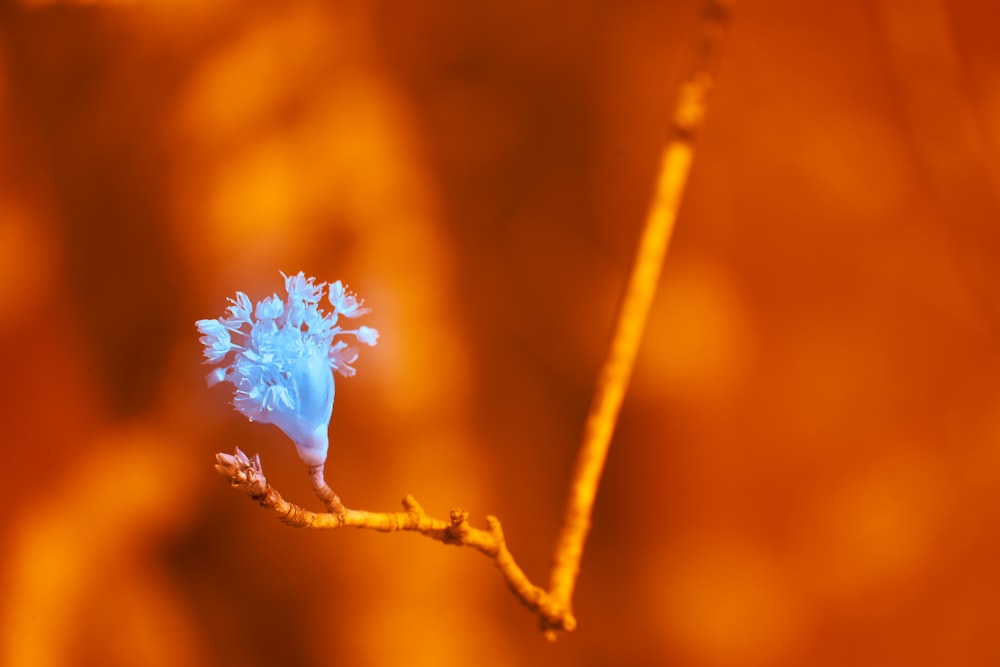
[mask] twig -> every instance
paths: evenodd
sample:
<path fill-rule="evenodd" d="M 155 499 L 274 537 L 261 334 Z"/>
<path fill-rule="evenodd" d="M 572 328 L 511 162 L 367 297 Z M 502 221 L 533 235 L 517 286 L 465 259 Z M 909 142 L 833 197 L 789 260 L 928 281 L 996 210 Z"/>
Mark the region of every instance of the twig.
<path fill-rule="evenodd" d="M 403 512 L 379 513 L 347 509 L 323 478 L 323 465 L 309 468 L 314 491 L 330 512 L 316 514 L 285 500 L 265 479 L 258 456 L 251 459 L 238 449 L 234 455 L 218 453 L 216 468 L 220 474 L 290 526 L 323 529 L 352 527 L 388 532 L 413 531 L 447 544 L 472 547 L 491 559 L 512 592 L 531 610 L 538 614 L 547 638 L 555 639 L 557 630 L 571 631 L 577 627 L 571 604 L 596 494 L 612 436 L 637 353 L 694 156 L 694 139 L 703 122 L 723 37 L 730 22 L 733 0 L 709 0 L 702 28 L 701 40 L 692 72 L 680 89 L 671 128 L 672 137 L 664 149 L 654 197 L 645 224 L 617 318 L 609 351 L 600 374 L 573 476 L 561 534 L 555 552 L 548 591 L 531 583 L 508 550 L 498 518 L 488 515 L 486 530 L 470 526 L 466 509 L 453 509 L 447 521 L 428 516 L 411 495 L 403 499 Z"/>
<path fill-rule="evenodd" d="M 468 523 L 468 512 L 464 509 L 453 509 L 447 521 L 430 517 L 410 494 L 402 500 L 404 512 L 380 513 L 348 509 L 338 503 L 340 510 L 326 513 L 314 513 L 287 501 L 267 481 L 262 471 L 259 456 L 249 457 L 237 448 L 234 455 L 217 453 L 216 470 L 235 487 L 243 491 L 263 507 L 275 513 L 288 526 L 321 529 L 357 528 L 388 532 L 407 531 L 416 532 L 446 544 L 471 547 L 491 559 L 510 589 L 526 607 L 539 615 L 546 627 L 571 630 L 576 622 L 553 599 L 545 590 L 532 584 L 517 564 L 506 545 L 500 522 L 496 517 L 488 516 L 486 530 L 473 527 Z M 316 493 L 322 498 L 322 491 Z"/>
<path fill-rule="evenodd" d="M 584 438 L 578 454 L 560 536 L 554 553 L 549 591 L 560 606 L 569 610 L 580 567 L 584 544 L 590 529 L 594 501 L 615 426 L 628 384 L 690 171 L 694 153 L 694 139 L 703 122 L 723 37 L 730 22 L 732 2 L 714 0 L 709 2 L 703 24 L 700 46 L 692 73 L 681 87 L 673 118 L 672 137 L 663 151 L 657 185 L 617 317 L 610 347 L 602 368 L 586 423 Z"/>

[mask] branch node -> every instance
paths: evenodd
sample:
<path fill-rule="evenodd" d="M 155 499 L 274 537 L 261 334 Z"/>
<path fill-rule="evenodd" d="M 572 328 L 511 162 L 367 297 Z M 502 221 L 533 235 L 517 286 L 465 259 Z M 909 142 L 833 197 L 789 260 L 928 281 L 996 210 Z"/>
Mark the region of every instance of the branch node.
<path fill-rule="evenodd" d="M 402 506 L 407 513 L 419 519 L 427 515 L 425 511 L 412 494 L 407 494 L 402 500 Z"/>
<path fill-rule="evenodd" d="M 445 530 L 444 540 L 446 543 L 459 545 L 464 543 L 469 532 L 468 511 L 463 508 L 451 509 L 450 516 L 450 526 Z"/>

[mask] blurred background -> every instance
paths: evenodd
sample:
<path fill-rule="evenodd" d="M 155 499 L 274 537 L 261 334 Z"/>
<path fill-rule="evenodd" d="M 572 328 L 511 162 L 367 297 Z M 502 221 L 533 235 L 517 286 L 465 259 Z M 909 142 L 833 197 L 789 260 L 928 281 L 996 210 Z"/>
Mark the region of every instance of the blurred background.
<path fill-rule="evenodd" d="M 652 186 L 675 95 L 696 45 L 703 0 L 606 2 L 241 2 L 237 1 L 4 3 L 0 9 L 0 345 L 3 355 L 0 551 L 0 665 L 114 665 L 1000 665 L 1000 354 L 1000 191 L 997 186 L 1000 133 L 1000 10 L 977 0 L 746 1 L 738 7 L 675 238 L 606 469 L 575 599 L 579 630 L 548 645 L 484 557 L 411 535 L 293 530 L 227 487 L 211 468 L 216 451 L 259 452 L 270 480 L 293 502 L 320 509 L 292 447 L 274 427 L 249 424 L 229 407 L 226 387 L 206 388 L 194 320 L 218 316 L 238 288 L 257 300 L 281 288 L 279 270 L 347 281 L 366 301 L 383 339 L 360 357 L 358 377 L 338 381 L 327 478 L 350 507 L 390 511 L 410 492 L 437 517 L 464 505 L 477 525 L 498 514 L 515 557 L 544 586 L 583 418 Z"/>

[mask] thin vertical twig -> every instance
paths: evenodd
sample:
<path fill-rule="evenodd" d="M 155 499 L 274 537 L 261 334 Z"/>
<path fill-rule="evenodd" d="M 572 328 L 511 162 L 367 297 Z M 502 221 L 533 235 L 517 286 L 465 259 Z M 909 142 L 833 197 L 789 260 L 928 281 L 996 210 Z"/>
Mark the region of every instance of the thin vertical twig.
<path fill-rule="evenodd" d="M 662 154 L 659 176 L 617 317 L 608 353 L 600 372 L 575 467 L 561 531 L 554 554 L 549 589 L 554 602 L 567 611 L 562 629 L 571 630 L 575 624 L 571 605 L 585 542 L 590 529 L 594 502 L 615 426 L 630 378 L 680 206 L 694 156 L 694 140 L 703 123 L 723 39 L 730 23 L 733 2 L 711 0 L 707 7 L 694 67 L 679 91 L 669 139 Z M 551 637 L 554 628 L 545 628 Z"/>

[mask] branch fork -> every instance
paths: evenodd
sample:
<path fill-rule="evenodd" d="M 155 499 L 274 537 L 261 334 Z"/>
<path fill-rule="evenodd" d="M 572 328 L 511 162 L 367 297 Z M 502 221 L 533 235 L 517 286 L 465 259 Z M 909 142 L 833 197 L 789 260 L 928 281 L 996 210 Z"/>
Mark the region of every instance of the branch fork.
<path fill-rule="evenodd" d="M 472 547 L 492 561 L 509 588 L 527 608 L 536 613 L 547 638 L 554 641 L 557 631 L 571 631 L 576 627 L 571 602 L 591 521 L 595 498 L 617 419 L 637 354 L 693 161 L 694 140 L 703 123 L 723 40 L 730 24 L 733 0 L 707 0 L 700 41 L 691 72 L 679 91 L 672 120 L 671 137 L 664 148 L 652 203 L 645 221 L 604 364 L 601 369 L 572 478 L 571 487 L 547 589 L 531 584 L 507 548 L 499 519 L 488 515 L 485 530 L 471 526 L 465 509 L 452 509 L 448 520 L 430 517 L 411 495 L 402 499 L 403 512 L 379 513 L 348 509 L 325 482 L 322 463 L 308 468 L 314 491 L 328 511 L 316 514 L 285 500 L 265 479 L 258 456 L 251 458 L 237 448 L 234 454 L 217 454 L 216 468 L 223 477 L 290 526 L 322 529 L 365 528 L 384 532 L 413 531 L 449 545 Z"/>

